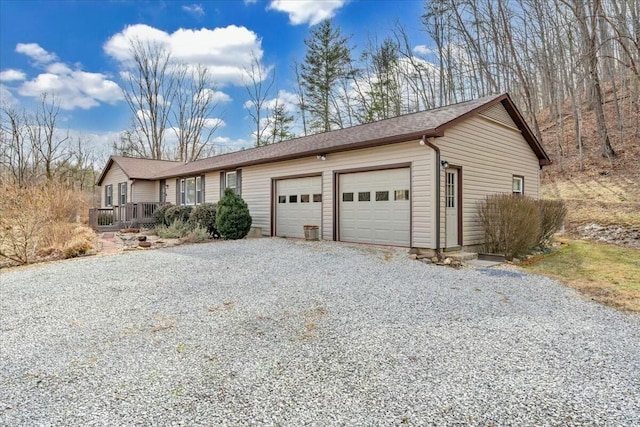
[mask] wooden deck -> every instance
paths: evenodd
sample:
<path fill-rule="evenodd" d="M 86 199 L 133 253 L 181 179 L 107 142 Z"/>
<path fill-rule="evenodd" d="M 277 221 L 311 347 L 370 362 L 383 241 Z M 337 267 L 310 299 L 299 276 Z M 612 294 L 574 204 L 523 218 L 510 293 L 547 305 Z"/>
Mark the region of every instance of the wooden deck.
<path fill-rule="evenodd" d="M 89 225 L 96 230 L 103 232 L 106 231 L 115 231 L 123 228 L 153 226 L 154 222 L 153 214 L 159 208 L 161 204 L 157 202 L 141 202 L 137 203 L 128 203 L 124 205 L 105 208 L 94 208 L 89 210 Z"/>

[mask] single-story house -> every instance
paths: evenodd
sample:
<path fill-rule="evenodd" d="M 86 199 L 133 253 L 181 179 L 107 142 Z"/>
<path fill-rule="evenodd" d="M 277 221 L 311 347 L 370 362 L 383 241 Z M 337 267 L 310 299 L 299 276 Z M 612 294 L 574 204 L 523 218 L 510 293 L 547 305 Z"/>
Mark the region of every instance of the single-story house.
<path fill-rule="evenodd" d="M 104 211 L 128 208 L 115 217 L 125 221 L 148 217 L 158 204 L 196 205 L 205 202 L 217 203 L 224 188 L 233 188 L 248 204 L 255 228 L 264 236 L 304 237 L 303 225 L 318 225 L 321 239 L 431 249 L 450 249 L 481 244 L 484 236 L 476 215 L 477 203 L 489 194 L 509 192 L 539 197 L 540 170 L 550 159 L 507 93 L 324 133 L 297 138 L 270 145 L 224 154 L 186 163 L 113 156 L 109 159 L 97 182 L 101 189 L 101 207 Z"/>

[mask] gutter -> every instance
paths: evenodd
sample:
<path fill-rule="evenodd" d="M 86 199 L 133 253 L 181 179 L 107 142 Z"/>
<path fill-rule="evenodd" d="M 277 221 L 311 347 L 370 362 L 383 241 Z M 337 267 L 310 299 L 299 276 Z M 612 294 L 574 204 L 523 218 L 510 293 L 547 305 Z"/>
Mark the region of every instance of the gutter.
<path fill-rule="evenodd" d="M 436 174 L 435 172 L 436 180 L 436 213 L 435 217 L 437 226 L 436 227 L 436 256 L 441 259 L 442 253 L 440 246 L 441 217 L 441 194 L 441 155 L 439 147 L 428 140 L 426 135 L 423 135 L 420 144 L 433 149 L 436 155 Z"/>

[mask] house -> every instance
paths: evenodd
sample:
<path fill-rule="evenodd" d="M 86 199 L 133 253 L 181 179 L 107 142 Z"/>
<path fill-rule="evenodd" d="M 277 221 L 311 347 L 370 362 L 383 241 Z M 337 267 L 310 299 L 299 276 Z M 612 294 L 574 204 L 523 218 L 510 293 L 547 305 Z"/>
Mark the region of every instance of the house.
<path fill-rule="evenodd" d="M 205 202 L 217 202 L 225 188 L 233 188 L 248 204 L 255 228 L 266 236 L 303 237 L 303 225 L 319 225 L 321 239 L 431 249 L 448 249 L 478 245 L 483 242 L 483 232 L 476 216 L 476 205 L 489 194 L 505 192 L 539 196 L 539 176 L 541 167 L 550 163 L 550 159 L 507 94 L 502 94 L 334 131 L 299 138 L 270 145 L 216 156 L 188 163 L 180 163 L 111 156 L 97 182 L 101 189 L 103 211 L 125 209 L 115 217 L 131 220 L 147 218 L 158 203 L 168 202 L 180 205 L 193 205 Z"/>

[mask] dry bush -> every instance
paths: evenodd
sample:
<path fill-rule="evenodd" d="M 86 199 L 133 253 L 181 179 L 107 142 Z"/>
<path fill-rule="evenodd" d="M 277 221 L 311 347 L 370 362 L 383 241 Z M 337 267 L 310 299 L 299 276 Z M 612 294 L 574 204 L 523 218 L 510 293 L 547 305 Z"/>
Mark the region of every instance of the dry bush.
<path fill-rule="evenodd" d="M 535 200 L 528 197 L 509 194 L 498 194 L 488 196 L 479 205 L 478 214 L 485 233 L 485 249 L 491 253 L 502 253 L 508 260 L 528 253 L 538 244 L 540 233 L 540 213 Z"/>
<path fill-rule="evenodd" d="M 0 200 L 0 256 L 20 264 L 26 264 L 35 261 L 39 255 L 50 254 L 57 250 L 62 250 L 66 244 L 74 235 L 73 231 L 77 224 L 72 224 L 88 206 L 86 197 L 83 193 L 72 190 L 56 183 L 51 183 L 43 185 L 34 185 L 22 188 L 14 185 L 3 185 L 0 189 L 2 196 Z"/>
<path fill-rule="evenodd" d="M 542 199 L 536 201 L 540 214 L 540 234 L 538 240 L 538 244 L 542 247 L 548 247 L 555 232 L 557 232 L 563 225 L 567 212 L 564 202 L 560 200 L 546 200 Z"/>
<path fill-rule="evenodd" d="M 96 236 L 92 229 L 85 226 L 76 226 L 73 230 L 73 234 L 70 239 L 65 242 L 63 249 L 64 258 L 71 258 L 85 255 L 91 252 L 95 246 Z"/>

